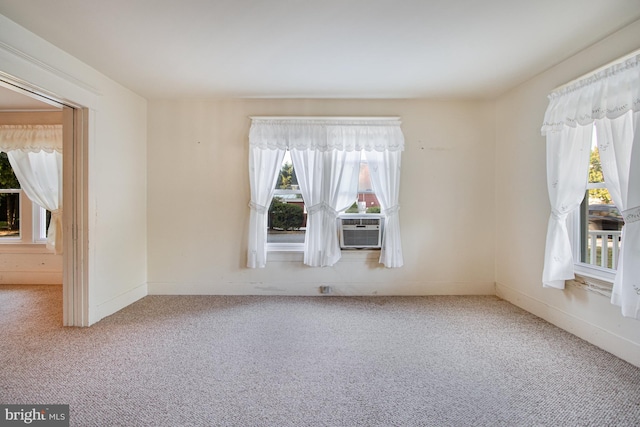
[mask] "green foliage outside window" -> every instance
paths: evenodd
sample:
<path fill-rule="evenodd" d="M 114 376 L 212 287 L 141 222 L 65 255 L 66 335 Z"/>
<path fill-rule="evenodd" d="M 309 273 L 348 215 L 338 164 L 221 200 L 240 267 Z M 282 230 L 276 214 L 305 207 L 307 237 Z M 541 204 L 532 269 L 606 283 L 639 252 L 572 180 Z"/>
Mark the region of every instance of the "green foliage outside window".
<path fill-rule="evenodd" d="M 298 184 L 294 169 L 292 163 L 286 162 L 282 167 L 279 174 L 277 183 L 276 184 L 276 188 L 281 189 L 291 189 L 292 184 L 293 186 Z"/>
<path fill-rule="evenodd" d="M 599 147 L 594 147 L 590 154 L 589 183 L 600 183 L 605 181 L 602 170 L 598 148 Z M 611 197 L 607 189 L 601 188 L 597 189 L 588 189 L 590 199 L 599 199 L 604 204 L 608 204 L 612 203 Z"/>
<path fill-rule="evenodd" d="M 5 189 L 17 189 L 21 188 L 19 183 L 15 175 L 11 166 L 6 152 L 0 152 L 0 188 Z"/>
<path fill-rule="evenodd" d="M 11 232 L 19 229 L 19 194 L 15 193 L 2 193 L 0 196 L 0 206 L 3 210 L 0 214 L 0 228 L 4 230 Z M 0 152 L 0 188 L 5 189 L 17 189 L 21 188 L 11 166 L 6 152 Z"/>
<path fill-rule="evenodd" d="M 294 204 L 284 202 L 277 197 L 274 198 L 269 209 L 270 224 L 271 228 L 279 229 L 287 231 L 298 230 L 303 226 L 304 216 L 303 208 Z"/>

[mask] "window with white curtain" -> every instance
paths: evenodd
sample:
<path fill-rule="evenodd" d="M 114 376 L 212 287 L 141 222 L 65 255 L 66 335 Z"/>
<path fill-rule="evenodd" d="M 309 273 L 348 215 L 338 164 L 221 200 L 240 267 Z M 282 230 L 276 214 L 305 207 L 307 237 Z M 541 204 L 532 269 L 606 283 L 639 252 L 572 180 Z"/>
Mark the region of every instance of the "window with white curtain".
<path fill-rule="evenodd" d="M 10 166 L 2 168 L 8 173 L 10 169 L 15 176 L 17 185 L 13 184 L 7 186 L 16 188 L 4 188 L 5 194 L 20 194 L 21 227 L 20 238 L 23 242 L 41 242 L 46 233 L 46 247 L 60 255 L 62 251 L 62 125 L 4 125 L 0 126 L 0 150 L 7 159 Z M 28 207 L 32 207 L 32 221 L 25 220 Z"/>
<path fill-rule="evenodd" d="M 13 244 L 17 243 L 28 244 L 38 243 L 42 244 L 46 242 L 47 235 L 46 231 L 50 216 L 50 212 L 39 206 L 32 203 L 22 190 L 9 161 L 6 153 L 0 151 L 0 244 Z"/>
<path fill-rule="evenodd" d="M 640 139 L 637 133 L 640 123 L 640 52 L 636 52 L 627 57 L 556 90 L 549 95 L 550 102 L 545 114 L 542 132 L 546 137 L 547 151 L 547 184 L 551 209 L 547 233 L 542 278 L 543 286 L 563 289 L 566 281 L 574 279 L 578 268 L 588 264 L 589 269 L 613 272 L 611 303 L 621 307 L 622 316 L 640 319 Z M 593 230 L 611 236 L 611 242 L 589 238 L 589 216 L 596 227 L 612 227 L 611 220 L 619 215 L 622 220 L 618 252 L 616 248 L 616 230 Z M 596 146 L 602 173 L 602 177 L 593 177 L 594 167 L 593 155 Z M 580 244 L 580 253 L 576 253 L 576 241 L 589 242 Z M 572 246 L 572 231 L 577 229 L 581 235 L 574 236 Z M 604 210 L 604 216 L 594 214 Z M 572 221 L 581 225 L 571 227 Z M 608 263 L 609 253 L 613 259 Z M 587 258 L 594 262 L 584 262 Z"/>
<path fill-rule="evenodd" d="M 251 198 L 249 205 L 251 209 L 248 245 L 248 268 L 265 267 L 267 247 L 271 244 L 268 229 L 274 197 L 277 203 L 282 203 L 287 195 L 291 200 L 291 204 L 300 199 L 304 200 L 304 264 L 311 266 L 332 266 L 341 258 L 337 229 L 337 218 L 339 213 L 349 209 L 358 198 L 358 188 L 363 158 L 371 176 L 370 181 L 377 198 L 384 221 L 385 232 L 379 261 L 387 267 L 399 267 L 403 265 L 400 234 L 399 207 L 400 162 L 404 141 L 398 118 L 259 118 L 253 118 L 249 138 L 250 146 L 249 167 Z M 278 189 L 282 184 L 281 172 L 290 157 L 297 184 L 289 183 Z"/>

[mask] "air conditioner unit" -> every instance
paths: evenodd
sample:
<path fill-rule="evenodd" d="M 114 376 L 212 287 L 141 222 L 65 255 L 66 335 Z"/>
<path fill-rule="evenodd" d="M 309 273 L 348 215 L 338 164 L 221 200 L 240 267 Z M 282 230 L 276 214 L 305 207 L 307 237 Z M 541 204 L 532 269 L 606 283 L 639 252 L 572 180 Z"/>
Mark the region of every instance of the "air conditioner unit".
<path fill-rule="evenodd" d="M 338 218 L 339 224 L 339 235 L 341 248 L 346 249 L 358 249 L 367 248 L 371 249 L 380 248 L 382 243 L 383 221 L 382 215 L 368 214 L 343 214 Z"/>

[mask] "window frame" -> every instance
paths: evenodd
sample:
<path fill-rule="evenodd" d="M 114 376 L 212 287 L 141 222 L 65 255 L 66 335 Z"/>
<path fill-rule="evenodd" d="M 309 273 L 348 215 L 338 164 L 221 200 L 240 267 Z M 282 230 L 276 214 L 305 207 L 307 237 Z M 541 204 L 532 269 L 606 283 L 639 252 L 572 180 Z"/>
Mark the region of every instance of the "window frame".
<path fill-rule="evenodd" d="M 304 242 L 300 243 L 284 243 L 266 242 L 266 249 L 267 253 L 285 252 L 302 253 L 304 252 Z M 302 193 L 300 189 L 282 189 L 274 188 L 274 198 L 279 195 L 298 194 L 303 201 Z M 358 190 L 358 196 L 361 194 L 376 194 L 373 189 L 366 189 L 362 191 Z M 364 164 L 369 164 L 366 158 L 361 151 L 360 164 L 360 168 Z M 284 155 L 282 166 L 288 161 L 292 163 L 288 154 L 289 150 L 287 150 L 287 154 Z M 379 252 L 379 249 L 367 249 L 365 248 L 358 251 Z M 306 203 L 303 211 L 306 213 Z M 358 202 L 358 198 L 353 202 Z M 267 225 L 267 234 L 268 232 L 268 223 Z"/>
<path fill-rule="evenodd" d="M 615 278 L 616 270 L 605 268 L 595 265 L 583 262 L 581 259 L 581 244 L 582 234 L 581 229 L 582 225 L 580 207 L 568 217 L 568 228 L 571 230 L 570 237 L 574 261 L 574 271 L 577 276 L 582 276 L 583 279 L 595 279 L 599 285 L 605 284 L 612 285 Z"/>
<path fill-rule="evenodd" d="M 574 271 L 576 278 L 573 282 L 610 297 L 617 270 L 603 267 L 588 263 L 582 261 L 583 230 L 585 226 L 584 221 L 588 222 L 588 218 L 583 215 L 583 204 L 587 203 L 587 216 L 588 214 L 588 193 L 590 189 L 602 188 L 607 189 L 606 181 L 600 182 L 588 183 L 585 192 L 585 198 L 578 208 L 568 216 L 567 223 L 574 261 Z M 595 124 L 593 130 L 595 139 Z"/>
<path fill-rule="evenodd" d="M 267 252 L 304 252 L 304 242 L 300 243 L 287 243 L 267 242 L 266 248 Z M 300 190 L 288 189 L 277 189 L 277 187 L 274 191 L 274 198 L 280 195 L 299 194 L 302 200 L 302 194 Z M 306 213 L 306 204 L 304 210 Z M 267 225 L 267 234 L 268 232 L 268 223 Z"/>

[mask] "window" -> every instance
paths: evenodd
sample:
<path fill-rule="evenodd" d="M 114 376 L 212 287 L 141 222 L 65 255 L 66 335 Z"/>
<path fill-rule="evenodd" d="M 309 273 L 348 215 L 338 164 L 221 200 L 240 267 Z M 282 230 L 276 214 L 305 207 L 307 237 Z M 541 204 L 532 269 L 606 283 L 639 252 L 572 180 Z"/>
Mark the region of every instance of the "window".
<path fill-rule="evenodd" d="M 305 239 L 307 215 L 307 211 L 294 169 L 289 151 L 287 149 L 281 166 L 274 193 L 274 197 L 269 207 L 267 221 L 267 251 L 302 251 Z M 370 177 L 368 163 L 364 155 L 361 155 L 357 198 L 349 208 L 343 212 L 348 213 L 380 213 L 380 204 L 373 190 Z"/>
<path fill-rule="evenodd" d="M 272 202 L 269 207 L 267 221 L 267 236 L 268 250 L 302 250 L 305 236 L 307 213 L 289 152 L 287 151 L 282 162 Z"/>
<path fill-rule="evenodd" d="M 581 263 L 613 271 L 617 268 L 618 257 L 620 248 L 621 234 L 624 221 L 621 214 L 611 198 L 602 169 L 595 131 L 590 154 L 589 175 L 586 194 L 580 208 L 580 238 L 579 259 Z"/>
<path fill-rule="evenodd" d="M 17 243 L 46 243 L 46 232 L 50 218 L 50 213 L 37 205 L 32 203 L 22 190 L 5 153 L 3 151 L 0 155 L 0 244 Z"/>
<path fill-rule="evenodd" d="M 371 166 L 370 172 L 384 216 L 385 236 L 380 253 L 380 263 L 390 268 L 403 266 L 398 210 L 399 210 L 400 161 L 405 142 L 398 117 L 352 118 L 348 117 L 338 118 L 294 117 L 285 118 L 263 117 L 253 117 L 249 135 L 249 178 L 251 194 L 247 256 L 247 267 L 252 268 L 266 267 L 268 242 L 267 225 L 270 205 L 275 194 L 275 187 L 287 150 L 296 166 L 295 174 L 300 185 L 299 189 L 304 197 L 303 218 L 306 210 L 305 235 L 303 253 L 303 264 L 313 267 L 333 266 L 340 258 L 341 254 L 338 238 L 336 215 L 341 209 L 348 209 L 358 198 L 358 179 L 363 152 Z M 284 196 L 297 198 L 297 189 L 292 187 L 289 194 L 280 191 L 277 201 L 284 202 Z"/>
<path fill-rule="evenodd" d="M 609 192 L 602 168 L 599 150 L 597 144 L 596 132 L 594 128 L 590 150 L 587 189 L 582 203 L 570 218 L 569 228 L 573 230 L 571 234 L 572 247 L 575 263 L 575 272 L 587 279 L 600 279 L 597 285 L 601 287 L 607 283 L 606 287 L 610 288 L 610 284 L 614 279 L 619 259 L 622 229 L 624 222 L 622 215 L 614 203 Z"/>
<path fill-rule="evenodd" d="M 551 208 L 546 242 L 542 286 L 564 289 L 566 280 L 573 280 L 577 274 L 583 276 L 582 281 L 590 286 L 591 278 L 612 284 L 610 294 L 612 304 L 620 306 L 622 316 L 640 319 L 640 263 L 637 249 L 640 245 L 640 157 L 635 154 L 640 150 L 637 126 L 640 115 L 640 55 L 636 52 L 555 90 L 549 96 L 549 105 L 545 113 L 542 134 L 546 136 L 547 150 L 547 183 Z M 624 219 L 624 234 L 620 239 L 618 232 L 623 223 L 620 213 Z M 594 149 L 594 132 L 597 137 L 598 153 Z M 580 206 L 586 190 L 586 205 Z M 589 171 L 591 180 L 584 179 Z M 611 199 L 615 201 L 616 209 L 612 206 Z"/>

